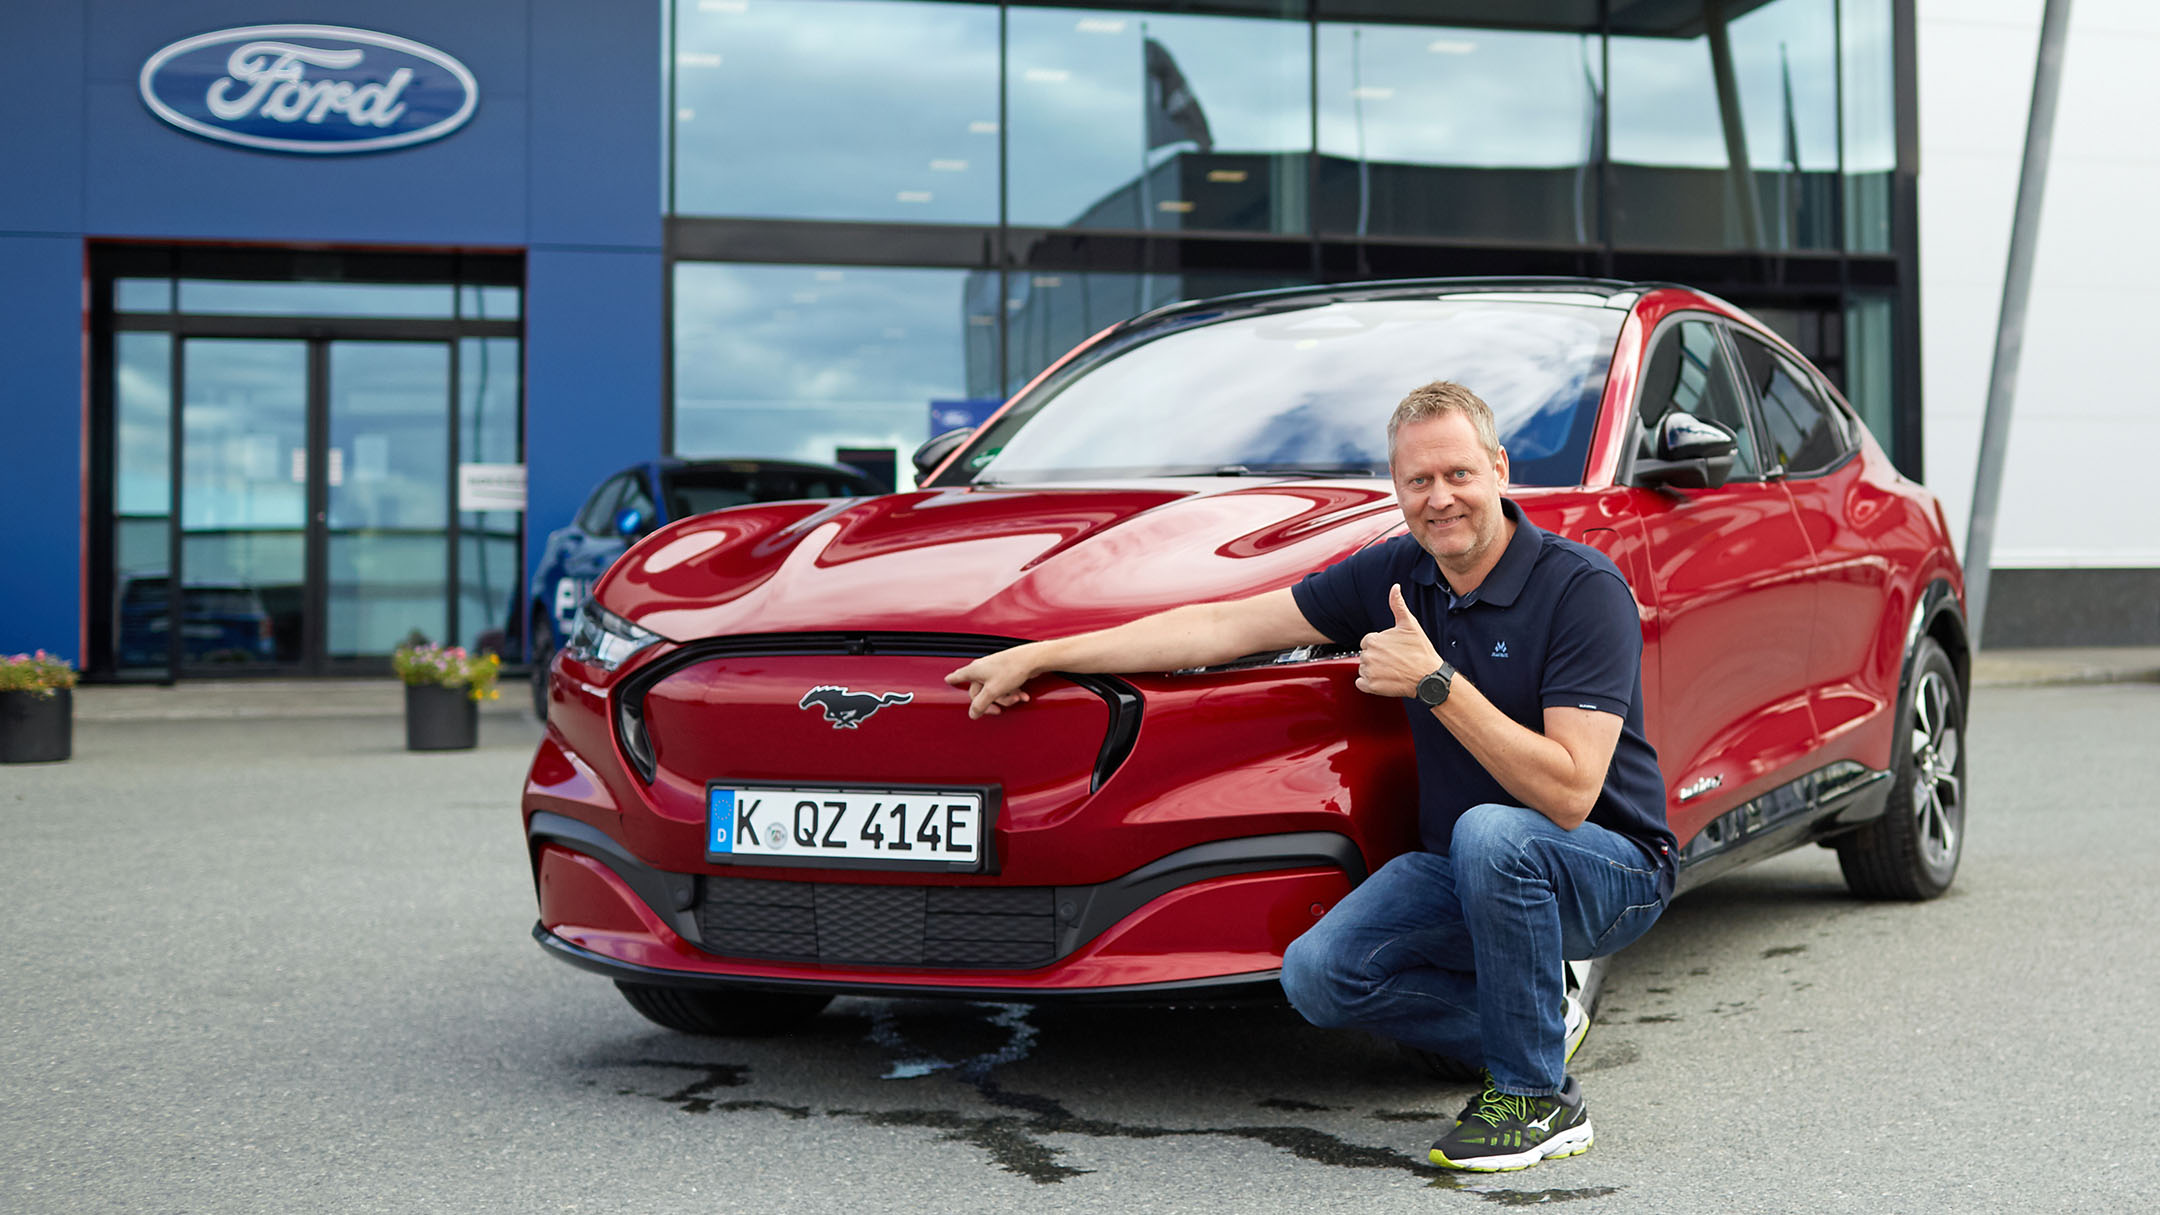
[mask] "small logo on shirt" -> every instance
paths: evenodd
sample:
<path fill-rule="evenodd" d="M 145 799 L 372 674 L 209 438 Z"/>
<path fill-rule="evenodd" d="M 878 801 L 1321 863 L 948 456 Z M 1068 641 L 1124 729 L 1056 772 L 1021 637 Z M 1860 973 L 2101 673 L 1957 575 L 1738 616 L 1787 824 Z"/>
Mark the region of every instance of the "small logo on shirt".
<path fill-rule="evenodd" d="M 1507 658 L 1509 655 L 1506 642 L 1504 640 L 1496 643 L 1492 651 L 1491 656 L 1495 658 Z"/>

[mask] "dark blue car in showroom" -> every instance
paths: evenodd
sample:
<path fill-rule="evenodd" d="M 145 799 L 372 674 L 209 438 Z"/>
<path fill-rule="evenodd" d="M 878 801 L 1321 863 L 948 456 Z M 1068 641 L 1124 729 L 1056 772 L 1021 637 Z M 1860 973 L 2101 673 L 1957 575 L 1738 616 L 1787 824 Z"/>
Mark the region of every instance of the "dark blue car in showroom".
<path fill-rule="evenodd" d="M 185 663 L 250 663 L 275 661 L 277 654 L 274 620 L 257 588 L 246 585 L 186 584 L 181 599 L 181 655 Z M 153 667 L 166 665 L 170 654 L 170 579 L 160 576 L 128 578 L 119 596 L 119 665 L 123 667 Z"/>
<path fill-rule="evenodd" d="M 851 466 L 767 459 L 664 459 L 636 464 L 604 479 L 585 501 L 568 527 L 551 532 L 522 604 L 512 605 L 503 650 L 513 654 L 523 647 L 532 664 L 535 713 L 546 716 L 545 680 L 548 665 L 562 638 L 568 636 L 595 580 L 637 539 L 667 523 L 703 513 L 751 503 L 864 496 L 890 491 L 868 474 Z"/>

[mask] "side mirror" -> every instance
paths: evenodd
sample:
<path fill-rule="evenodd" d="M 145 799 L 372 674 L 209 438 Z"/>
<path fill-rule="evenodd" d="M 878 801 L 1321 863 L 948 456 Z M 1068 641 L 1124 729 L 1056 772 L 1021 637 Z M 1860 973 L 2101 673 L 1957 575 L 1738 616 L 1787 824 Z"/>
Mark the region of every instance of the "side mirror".
<path fill-rule="evenodd" d="M 1650 488 L 1716 488 L 1729 480 L 1737 448 L 1737 437 L 1723 427 L 1680 410 L 1667 414 L 1658 425 L 1654 443 L 1655 457 L 1636 459 L 1633 477 L 1636 484 Z"/>
<path fill-rule="evenodd" d="M 916 449 L 910 458 L 919 478 L 926 475 L 940 464 L 966 441 L 974 432 L 972 428 L 960 427 L 943 432 L 933 437 Z"/>
<path fill-rule="evenodd" d="M 615 514 L 613 522 L 618 534 L 627 539 L 636 539 L 640 534 L 645 522 L 643 513 L 635 507 L 625 506 Z"/>

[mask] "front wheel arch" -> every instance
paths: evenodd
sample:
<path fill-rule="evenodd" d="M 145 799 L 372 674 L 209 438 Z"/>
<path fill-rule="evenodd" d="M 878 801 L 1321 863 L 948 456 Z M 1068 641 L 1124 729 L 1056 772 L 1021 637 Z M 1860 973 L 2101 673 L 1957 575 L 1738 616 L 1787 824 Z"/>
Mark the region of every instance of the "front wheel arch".
<path fill-rule="evenodd" d="M 1899 698 L 1891 755 L 1892 787 L 1881 816 L 1834 841 L 1841 869 L 1852 892 L 1867 899 L 1930 900 L 1947 890 L 1956 875 L 1966 831 L 1967 787 L 1967 682 L 1944 647 L 1932 633 L 1920 637 L 1907 683 Z"/>

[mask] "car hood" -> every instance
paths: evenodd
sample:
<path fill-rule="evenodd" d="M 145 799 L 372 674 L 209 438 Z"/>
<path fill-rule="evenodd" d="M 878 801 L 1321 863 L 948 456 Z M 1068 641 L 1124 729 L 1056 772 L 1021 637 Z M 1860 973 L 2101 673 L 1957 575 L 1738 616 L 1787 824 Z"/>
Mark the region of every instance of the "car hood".
<path fill-rule="evenodd" d="M 959 633 L 1022 638 L 1057 636 L 1113 625 L 1168 607 L 1276 590 L 1402 526 L 1389 483 L 1373 480 L 1255 484 L 1227 479 L 1180 479 L 1083 488 L 929 490 L 833 503 L 789 503 L 732 509 L 681 521 L 645 538 L 613 566 L 594 591 L 607 609 L 673 641 L 754 633 L 853 630 Z"/>

